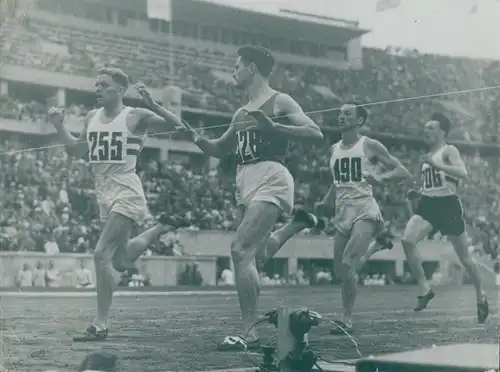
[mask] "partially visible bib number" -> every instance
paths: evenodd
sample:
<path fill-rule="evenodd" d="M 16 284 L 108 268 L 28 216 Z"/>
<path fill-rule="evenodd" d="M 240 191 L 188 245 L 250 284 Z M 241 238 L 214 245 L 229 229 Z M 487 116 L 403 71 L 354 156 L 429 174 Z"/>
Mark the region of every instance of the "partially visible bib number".
<path fill-rule="evenodd" d="M 237 139 L 237 155 L 240 163 L 243 164 L 257 159 L 261 156 L 262 148 L 262 138 L 260 132 L 253 130 L 243 130 L 236 133 Z"/>
<path fill-rule="evenodd" d="M 125 158 L 124 153 L 124 145 L 125 139 L 122 132 L 111 132 L 104 131 L 100 132 L 88 132 L 89 150 L 89 161 L 92 162 L 115 163 L 119 163 L 123 162 Z"/>

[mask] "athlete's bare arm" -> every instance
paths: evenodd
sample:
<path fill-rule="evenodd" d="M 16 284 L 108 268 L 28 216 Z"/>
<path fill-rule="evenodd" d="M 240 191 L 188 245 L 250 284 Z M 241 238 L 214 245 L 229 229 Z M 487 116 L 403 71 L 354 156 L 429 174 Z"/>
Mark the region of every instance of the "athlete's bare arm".
<path fill-rule="evenodd" d="M 336 187 L 334 183 L 332 183 L 327 193 L 323 199 L 321 203 L 322 204 L 332 205 L 335 203 L 336 197 Z"/>
<path fill-rule="evenodd" d="M 468 174 L 467 169 L 458 149 L 454 145 L 449 145 L 444 149 L 443 156 L 443 162 L 437 162 L 433 160 L 431 156 L 426 156 L 424 161 L 434 168 L 438 169 L 443 171 L 451 176 L 462 179 L 468 179 Z"/>
<path fill-rule="evenodd" d="M 319 216 L 324 217 L 331 217 L 335 215 L 336 193 L 336 187 L 333 181 L 327 193 L 320 203 L 316 207 L 316 212 Z"/>
<path fill-rule="evenodd" d="M 224 157 L 233 151 L 236 143 L 236 131 L 234 125 L 234 123 L 239 114 L 241 109 L 234 114 L 230 125 L 223 135 L 219 138 L 210 140 L 198 134 L 195 130 L 190 127 L 188 128 L 195 133 L 194 139 L 194 143 L 206 154 L 213 157 L 220 158 Z"/>
<path fill-rule="evenodd" d="M 83 157 L 88 150 L 88 147 L 86 139 L 88 125 L 91 119 L 95 114 L 96 110 L 89 111 L 84 119 L 84 127 L 78 138 L 73 136 L 64 126 L 64 110 L 54 107 L 49 110 L 49 117 L 52 125 L 54 126 L 63 142 L 66 147 L 66 151 L 71 155 L 77 157 Z"/>
<path fill-rule="evenodd" d="M 152 132 L 159 133 L 165 132 L 168 130 L 179 130 L 186 129 L 181 119 L 167 109 L 158 104 L 153 98 L 151 93 L 144 84 L 140 83 L 135 86 L 137 91 L 148 108 L 134 108 L 131 114 L 134 118 L 130 123 L 128 128 L 134 133 L 143 133 L 147 130 Z"/>
<path fill-rule="evenodd" d="M 292 125 L 291 126 L 275 123 L 275 127 L 276 131 L 285 135 L 298 139 L 308 139 L 314 141 L 323 141 L 323 135 L 319 126 L 310 118 L 305 114 L 300 106 L 293 98 L 286 94 L 279 94 L 276 99 L 275 105 L 278 112 L 283 115 L 286 115 Z"/>
<path fill-rule="evenodd" d="M 128 125 L 132 133 L 144 134 L 146 131 L 154 133 L 166 133 L 173 130 L 182 130 L 186 129 L 180 118 L 179 118 L 168 110 L 158 105 L 161 109 L 158 114 L 149 109 L 141 108 L 134 108 L 130 114 L 133 118 Z"/>
<path fill-rule="evenodd" d="M 247 114 L 253 116 L 257 121 L 260 129 L 264 130 L 273 131 L 291 139 L 307 141 L 323 141 L 323 135 L 321 130 L 317 124 L 305 114 L 300 106 L 293 98 L 286 94 L 279 94 L 276 98 L 275 105 L 275 109 L 279 114 L 279 116 L 287 117 L 290 125 L 287 125 L 275 122 L 262 111 L 258 110 L 247 112 Z"/>
<path fill-rule="evenodd" d="M 332 179 L 332 183 L 328 191 L 325 196 L 322 200 L 317 207 L 317 211 L 319 215 L 325 216 L 329 216 L 334 209 L 335 208 L 336 194 L 336 186 Z M 330 155 L 330 157 L 333 152 L 333 146 L 332 146 Z"/>
<path fill-rule="evenodd" d="M 376 140 L 372 139 L 368 139 L 365 143 L 365 147 L 366 153 L 370 159 L 382 164 L 389 171 L 376 175 L 372 175 L 380 182 L 389 180 L 394 181 L 399 181 L 405 179 L 411 179 L 412 177 L 411 173 L 406 168 L 397 158 L 393 156 L 383 144 Z"/>

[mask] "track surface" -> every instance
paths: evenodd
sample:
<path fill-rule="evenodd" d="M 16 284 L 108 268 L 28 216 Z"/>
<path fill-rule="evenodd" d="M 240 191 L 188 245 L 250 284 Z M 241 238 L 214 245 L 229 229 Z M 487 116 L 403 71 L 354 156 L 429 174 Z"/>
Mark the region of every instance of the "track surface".
<path fill-rule="evenodd" d="M 88 352 L 104 350 L 118 354 L 120 361 L 119 371 L 149 372 L 172 371 L 194 371 L 251 366 L 251 362 L 241 353 L 217 353 L 214 345 L 225 336 L 237 332 L 239 323 L 239 309 L 235 293 L 221 295 L 207 292 L 202 294 L 186 295 L 116 297 L 113 307 L 110 336 L 106 343 L 77 344 L 70 341 L 75 332 L 83 329 L 93 318 L 95 297 L 53 298 L 15 297 L 3 296 L 0 301 L 2 311 L 2 364 L 12 371 L 32 372 L 53 369 L 61 371 L 73 370 Z M 416 314 L 412 310 L 415 303 L 416 287 L 392 286 L 388 287 L 366 287 L 359 290 L 355 324 L 358 330 L 355 336 L 363 355 L 388 353 L 428 346 L 460 342 L 478 342 L 497 343 L 499 334 L 498 301 L 498 290 L 490 291 L 491 317 L 485 326 L 476 325 L 474 292 L 471 287 L 439 289 L 437 296 L 426 311 Z M 339 287 L 319 287 L 264 289 L 260 307 L 263 312 L 281 305 L 306 306 L 321 313 L 326 319 L 331 319 L 341 311 L 341 299 Z M 324 324 L 310 332 L 310 346 L 328 360 L 357 358 L 357 353 L 346 337 L 328 335 L 329 325 Z M 263 343 L 274 343 L 276 332 L 271 326 L 261 326 L 260 332 Z M 255 360 L 259 360 L 259 355 L 251 355 Z"/>

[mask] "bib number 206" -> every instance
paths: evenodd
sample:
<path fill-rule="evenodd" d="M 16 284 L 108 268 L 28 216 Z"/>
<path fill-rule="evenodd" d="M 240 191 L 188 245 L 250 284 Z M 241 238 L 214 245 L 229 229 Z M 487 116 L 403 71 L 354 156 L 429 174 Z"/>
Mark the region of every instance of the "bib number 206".
<path fill-rule="evenodd" d="M 424 189 L 429 189 L 441 187 L 443 185 L 440 172 L 433 168 L 428 168 L 423 171 L 422 177 L 423 177 L 422 183 L 423 182 Z"/>

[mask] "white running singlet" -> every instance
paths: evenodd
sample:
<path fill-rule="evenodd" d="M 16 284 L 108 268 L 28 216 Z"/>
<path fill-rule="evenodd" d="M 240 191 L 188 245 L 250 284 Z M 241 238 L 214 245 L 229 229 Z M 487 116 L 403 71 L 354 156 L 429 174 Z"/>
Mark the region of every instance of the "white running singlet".
<path fill-rule="evenodd" d="M 423 196 L 434 197 L 441 197 L 455 195 L 457 195 L 458 179 L 449 175 L 445 172 L 432 167 L 428 164 L 424 163 L 421 168 L 422 185 L 421 189 L 421 193 Z M 438 163 L 443 163 L 443 154 L 448 145 L 445 145 L 436 151 L 432 156 L 433 160 Z"/>
<path fill-rule="evenodd" d="M 137 159 L 142 147 L 143 140 L 140 136 L 136 136 L 131 133 L 127 126 L 126 118 L 132 109 L 131 107 L 126 107 L 109 123 L 103 124 L 100 119 L 103 109 L 98 109 L 93 117 L 90 121 L 87 130 L 87 139 L 89 150 L 89 163 L 92 164 L 95 174 L 105 176 L 135 172 Z"/>
<path fill-rule="evenodd" d="M 125 107 L 120 114 L 109 123 L 104 123 L 100 120 L 103 109 L 98 109 L 90 121 L 87 130 L 87 139 L 89 151 L 89 162 L 94 170 L 96 195 L 100 210 L 100 217 L 103 222 L 107 220 L 111 211 L 123 215 L 138 223 L 142 222 L 147 214 L 147 205 L 141 180 L 136 173 L 136 167 L 137 159 L 142 148 L 143 138 L 132 134 L 127 125 L 127 116 L 133 108 Z"/>
<path fill-rule="evenodd" d="M 373 171 L 373 166 L 364 152 L 364 144 L 367 137 L 363 136 L 353 146 L 348 149 L 342 148 L 342 141 L 333 145 L 332 155 L 330 161 L 330 166 L 333 176 L 333 181 L 336 187 L 336 198 L 338 201 L 354 199 L 366 197 L 373 197 L 372 186 L 365 179 L 364 175 Z"/>

